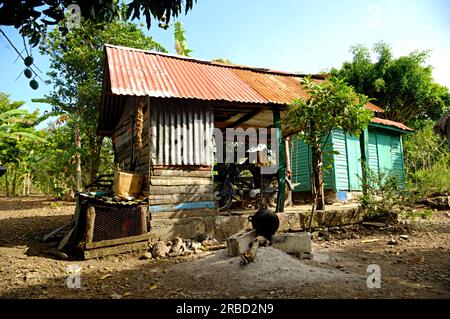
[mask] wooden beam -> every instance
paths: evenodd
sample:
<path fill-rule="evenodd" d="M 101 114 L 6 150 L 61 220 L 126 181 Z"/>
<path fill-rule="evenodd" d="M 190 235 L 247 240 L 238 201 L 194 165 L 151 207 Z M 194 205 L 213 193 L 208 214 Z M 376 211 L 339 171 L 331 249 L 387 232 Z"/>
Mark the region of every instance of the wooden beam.
<path fill-rule="evenodd" d="M 242 116 L 241 118 L 234 122 L 228 125 L 227 126 L 227 127 L 232 128 L 239 126 L 239 125 L 244 123 L 261 113 L 264 109 L 256 109 Z"/>
<path fill-rule="evenodd" d="M 219 212 L 215 208 L 213 209 L 203 209 L 175 211 L 161 212 L 157 212 L 159 213 L 152 214 L 152 220 L 168 219 L 181 218 L 207 217 L 210 216 L 219 216 Z"/>
<path fill-rule="evenodd" d="M 109 247 L 105 247 L 88 250 L 84 250 L 84 259 L 88 259 L 112 255 L 129 252 L 137 251 L 141 251 L 148 250 L 149 246 L 148 241 L 143 241 L 141 242 L 137 242 L 133 243 L 125 244 Z"/>
<path fill-rule="evenodd" d="M 146 233 L 140 235 L 127 237 L 108 240 L 104 240 L 96 242 L 86 243 L 86 250 L 103 247 L 112 246 L 123 244 L 132 243 L 147 240 L 150 238 L 150 233 Z"/>
<path fill-rule="evenodd" d="M 176 194 L 183 194 L 204 193 L 208 193 L 212 194 L 214 190 L 212 182 L 211 185 L 190 185 L 172 186 L 164 185 L 166 186 L 161 186 L 149 185 L 149 192 L 143 192 L 144 195 L 153 195 Z"/>
<path fill-rule="evenodd" d="M 215 207 L 215 202 L 213 201 L 206 201 L 204 202 L 189 202 L 181 203 L 173 205 L 155 205 L 149 206 L 149 212 L 152 213 L 178 211 L 186 210 L 205 209 L 214 209 Z"/>
<path fill-rule="evenodd" d="M 277 201 L 276 212 L 284 212 L 285 198 L 286 176 L 286 161 L 285 146 L 283 141 L 281 123 L 280 108 L 274 105 L 273 109 L 274 127 L 280 130 L 280 131 L 277 137 L 279 150 L 277 161 L 278 161 L 278 174 L 277 178 L 278 182 L 278 190 Z"/>

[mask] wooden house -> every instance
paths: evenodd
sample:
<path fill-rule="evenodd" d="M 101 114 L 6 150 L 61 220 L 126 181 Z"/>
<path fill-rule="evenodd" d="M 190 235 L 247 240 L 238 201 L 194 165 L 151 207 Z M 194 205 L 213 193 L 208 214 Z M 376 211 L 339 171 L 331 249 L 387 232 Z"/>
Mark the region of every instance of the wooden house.
<path fill-rule="evenodd" d="M 350 192 L 357 192 L 362 191 L 362 160 L 365 159 L 368 169 L 377 177 L 393 174 L 399 178 L 400 182 L 404 183 L 405 178 L 402 139 L 402 135 L 413 130 L 404 124 L 380 118 L 374 117 L 368 127 L 361 136 L 352 136 L 336 129 L 330 136 L 326 148 L 330 155 L 324 155 L 324 163 L 331 166 L 324 176 L 324 188 L 332 195 L 338 195 L 338 199 L 347 200 L 351 198 Z M 290 141 L 292 168 L 292 180 L 296 186 L 294 192 L 305 195 L 311 193 L 311 185 L 310 178 L 312 169 L 311 156 L 311 148 L 299 139 L 293 137 Z M 337 198 L 330 196 L 332 200 Z"/>
<path fill-rule="evenodd" d="M 301 75 L 264 69 L 206 61 L 185 57 L 110 45 L 106 44 L 102 98 L 98 130 L 98 134 L 112 137 L 115 159 L 121 169 L 144 173 L 143 193 L 149 197 L 149 210 L 157 216 L 180 217 L 215 214 L 212 171 L 214 160 L 212 143 L 214 129 L 224 130 L 228 128 L 281 128 L 281 114 L 294 98 L 304 98 L 308 96 L 300 85 Z M 280 184 L 284 186 L 285 170 L 285 147 L 281 137 L 289 132 L 283 132 L 277 136 L 279 147 L 279 166 L 278 175 Z M 332 178 L 335 184 L 349 184 L 345 170 L 353 170 L 352 165 L 359 166 L 347 160 L 346 165 L 335 170 L 347 178 L 336 175 Z M 358 152 L 357 141 L 351 137 L 344 138 L 337 133 L 332 138 L 336 144 L 345 142 L 346 150 Z M 369 130 L 375 132 L 394 132 L 379 118 Z M 384 112 L 378 107 L 369 102 L 366 107 L 375 112 Z M 321 81 L 325 77 L 318 75 L 312 78 Z M 302 165 L 294 159 L 294 168 Z M 283 211 L 284 205 L 279 205 L 278 211 Z M 338 166 L 343 161 L 337 160 Z"/>

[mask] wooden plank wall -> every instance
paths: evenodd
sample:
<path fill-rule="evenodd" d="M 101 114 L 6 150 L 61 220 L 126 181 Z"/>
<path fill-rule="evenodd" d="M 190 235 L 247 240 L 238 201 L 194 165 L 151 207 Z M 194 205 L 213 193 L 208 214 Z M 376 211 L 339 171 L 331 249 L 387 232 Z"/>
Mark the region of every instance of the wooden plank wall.
<path fill-rule="evenodd" d="M 207 104 L 197 104 L 193 106 L 183 101 L 137 97 L 127 97 L 123 113 L 114 131 L 113 137 L 116 159 L 121 169 L 140 172 L 144 174 L 143 193 L 149 197 L 149 210 L 154 213 L 208 210 L 215 211 L 213 192 L 213 180 L 212 173 L 214 156 L 212 146 L 212 139 L 214 120 L 212 108 Z M 138 147 L 137 142 L 136 119 L 136 108 L 141 98 L 144 103 L 144 120 L 142 134 L 142 148 Z"/>
<path fill-rule="evenodd" d="M 151 171 L 149 190 L 149 199 L 150 211 L 154 212 L 173 211 L 196 209 L 209 209 L 214 208 L 213 190 L 212 167 L 204 166 L 154 166 Z"/>
<path fill-rule="evenodd" d="M 134 98 L 129 97 L 126 101 L 122 114 L 118 123 L 114 130 L 112 138 L 113 143 L 115 151 L 115 160 L 119 165 L 120 168 L 126 170 L 131 170 L 132 159 L 131 155 L 132 153 L 132 143 L 133 125 L 134 103 Z"/>
<path fill-rule="evenodd" d="M 127 97 L 124 109 L 120 119 L 113 133 L 113 143 L 115 151 L 115 159 L 121 169 L 123 170 L 139 172 L 144 174 L 143 191 L 148 191 L 148 183 L 150 148 L 150 140 L 149 135 L 150 127 L 150 123 L 148 103 L 148 99 L 139 97 Z M 143 110 L 144 119 L 142 133 L 142 147 L 138 147 L 137 143 L 136 116 L 136 110 L 139 99 L 142 99 L 144 105 Z"/>

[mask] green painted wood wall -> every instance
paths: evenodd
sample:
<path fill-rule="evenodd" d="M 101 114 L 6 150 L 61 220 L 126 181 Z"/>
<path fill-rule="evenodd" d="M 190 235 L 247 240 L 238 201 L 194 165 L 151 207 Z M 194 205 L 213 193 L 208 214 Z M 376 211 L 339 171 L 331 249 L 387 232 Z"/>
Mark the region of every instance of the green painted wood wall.
<path fill-rule="evenodd" d="M 294 184 L 300 183 L 293 190 L 298 192 L 311 190 L 311 180 L 310 180 L 312 172 L 312 156 L 311 147 L 303 142 L 303 141 L 293 136 L 290 142 L 290 149 L 292 168 L 293 175 L 292 180 Z M 326 173 L 324 177 L 325 181 L 324 185 L 325 189 L 333 189 L 335 182 L 335 177 L 333 173 L 333 168 L 330 171 Z M 325 166 L 333 164 L 333 161 L 328 157 L 324 155 L 323 160 Z M 331 135 L 325 149 L 329 151 L 332 147 L 332 137 Z"/>
<path fill-rule="evenodd" d="M 360 137 L 345 134 L 341 131 L 334 131 L 330 137 L 326 148 L 339 152 L 330 158 L 324 158 L 324 165 L 331 164 L 333 168 L 325 174 L 325 189 L 333 190 L 337 191 L 341 190 L 362 191 L 362 175 Z M 369 126 L 368 133 L 368 168 L 378 173 L 383 171 L 385 172 L 395 174 L 404 182 L 404 177 L 403 152 L 402 141 L 400 132 L 382 128 Z M 311 160 L 311 151 L 310 147 L 300 140 L 294 137 L 290 141 L 293 178 L 293 184 L 299 183 L 294 190 L 298 192 L 311 190 L 310 178 L 312 169 Z"/>
<path fill-rule="evenodd" d="M 397 176 L 404 185 L 405 181 L 404 164 L 401 133 L 380 128 L 369 127 L 369 158 L 368 163 L 369 169 L 378 174 L 393 174 Z"/>

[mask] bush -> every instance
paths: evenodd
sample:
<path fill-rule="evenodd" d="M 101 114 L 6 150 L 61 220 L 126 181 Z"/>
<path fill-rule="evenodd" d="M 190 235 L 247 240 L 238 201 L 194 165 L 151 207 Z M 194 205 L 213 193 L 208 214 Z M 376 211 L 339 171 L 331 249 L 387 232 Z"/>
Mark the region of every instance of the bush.
<path fill-rule="evenodd" d="M 366 209 L 368 218 L 372 220 L 376 220 L 389 223 L 396 222 L 398 214 L 404 207 L 408 205 L 409 199 L 409 192 L 404 189 L 404 186 L 400 178 L 396 175 L 383 172 L 378 174 L 373 171 L 368 170 L 366 184 L 364 185 L 366 190 L 362 197 L 361 201 L 362 207 Z"/>
<path fill-rule="evenodd" d="M 408 188 L 419 197 L 423 198 L 436 193 L 445 193 L 450 191 L 450 153 L 448 152 L 443 156 L 429 168 L 425 169 L 421 169 L 416 171 L 409 174 L 408 183 Z"/>

